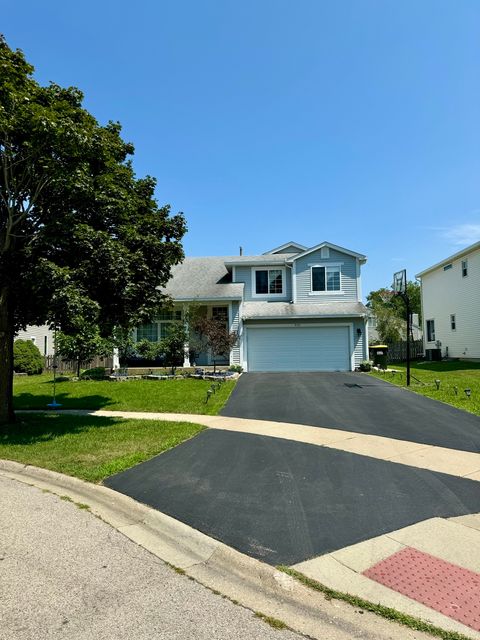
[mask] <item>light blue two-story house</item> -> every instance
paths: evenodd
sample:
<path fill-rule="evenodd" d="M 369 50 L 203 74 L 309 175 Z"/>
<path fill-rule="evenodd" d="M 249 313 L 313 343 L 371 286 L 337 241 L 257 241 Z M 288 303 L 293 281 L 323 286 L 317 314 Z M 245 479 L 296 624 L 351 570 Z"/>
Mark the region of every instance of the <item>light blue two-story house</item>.
<path fill-rule="evenodd" d="M 229 329 L 238 333 L 238 342 L 223 364 L 239 364 L 247 371 L 353 371 L 368 355 L 367 309 L 361 302 L 361 267 L 366 261 L 366 256 L 327 242 L 309 248 L 294 242 L 288 242 L 261 255 L 187 258 L 172 269 L 172 276 L 165 290 L 174 301 L 174 310 L 164 312 L 155 322 L 136 328 L 136 339 L 159 340 L 167 334 L 169 323 L 182 317 L 183 310 L 193 303 L 204 308 L 204 313 L 225 322 Z M 208 353 L 195 354 L 195 365 L 207 365 L 212 363 Z"/>

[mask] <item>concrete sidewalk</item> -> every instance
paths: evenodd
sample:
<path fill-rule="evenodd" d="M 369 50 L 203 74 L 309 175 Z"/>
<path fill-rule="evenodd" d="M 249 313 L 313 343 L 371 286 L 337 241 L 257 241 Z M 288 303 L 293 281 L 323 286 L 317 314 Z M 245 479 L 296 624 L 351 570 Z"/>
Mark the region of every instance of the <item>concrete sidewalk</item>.
<path fill-rule="evenodd" d="M 95 416 L 172 421 L 185 421 L 200 424 L 210 428 L 280 438 L 339 450 L 400 464 L 439 472 L 480 482 L 480 453 L 469 452 L 413 442 L 335 429 L 279 422 L 194 414 L 141 412 L 97 410 L 61 410 L 61 414 L 91 415 Z M 39 413 L 32 410 L 27 413 Z"/>

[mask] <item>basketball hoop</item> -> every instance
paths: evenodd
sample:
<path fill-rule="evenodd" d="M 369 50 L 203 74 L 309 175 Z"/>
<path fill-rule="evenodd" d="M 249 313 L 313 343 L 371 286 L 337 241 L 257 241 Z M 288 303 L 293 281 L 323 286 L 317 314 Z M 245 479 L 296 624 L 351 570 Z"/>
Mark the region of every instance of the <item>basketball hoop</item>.
<path fill-rule="evenodd" d="M 406 294 L 406 271 L 405 269 L 398 272 L 394 273 L 393 280 L 393 289 L 394 293 L 399 294 Z"/>

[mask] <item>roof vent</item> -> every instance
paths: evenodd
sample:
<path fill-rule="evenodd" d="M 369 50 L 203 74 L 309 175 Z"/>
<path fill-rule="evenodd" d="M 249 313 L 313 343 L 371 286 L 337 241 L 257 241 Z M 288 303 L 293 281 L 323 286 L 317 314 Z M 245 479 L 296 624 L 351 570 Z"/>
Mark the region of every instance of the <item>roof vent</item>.
<path fill-rule="evenodd" d="M 239 255 L 242 256 L 243 256 L 243 248 L 241 245 L 239 248 Z"/>

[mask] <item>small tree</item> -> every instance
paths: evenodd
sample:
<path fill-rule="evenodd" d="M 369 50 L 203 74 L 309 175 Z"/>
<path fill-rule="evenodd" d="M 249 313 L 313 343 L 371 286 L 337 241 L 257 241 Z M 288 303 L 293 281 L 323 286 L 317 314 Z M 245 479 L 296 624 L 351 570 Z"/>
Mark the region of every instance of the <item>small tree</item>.
<path fill-rule="evenodd" d="M 167 335 L 160 343 L 161 352 L 165 360 L 165 364 L 171 368 L 172 375 L 174 375 L 179 362 L 183 361 L 185 350 L 185 345 L 188 340 L 188 334 L 185 325 L 181 322 L 175 322 L 169 327 Z"/>
<path fill-rule="evenodd" d="M 162 350 L 161 343 L 157 342 L 153 342 L 148 340 L 142 340 L 135 344 L 135 352 L 147 360 L 156 360 L 161 354 Z"/>
<path fill-rule="evenodd" d="M 14 370 L 19 373 L 27 373 L 28 375 L 39 374 L 43 372 L 44 360 L 37 346 L 30 340 L 17 339 L 14 343 L 13 350 L 14 366 Z"/>
<path fill-rule="evenodd" d="M 112 353 L 113 347 L 112 341 L 101 337 L 97 326 L 86 323 L 81 323 L 74 335 L 68 335 L 58 331 L 56 338 L 56 352 L 64 359 L 71 360 L 75 360 L 77 364 L 77 376 L 80 377 L 81 364 L 90 361 L 96 356 L 106 356 Z"/>
<path fill-rule="evenodd" d="M 214 366 L 214 373 L 216 370 L 216 362 L 219 356 L 227 356 L 238 341 L 238 335 L 236 331 L 229 332 L 224 322 L 214 318 L 200 317 L 195 319 L 192 327 L 197 334 L 204 347 L 210 351 Z"/>

